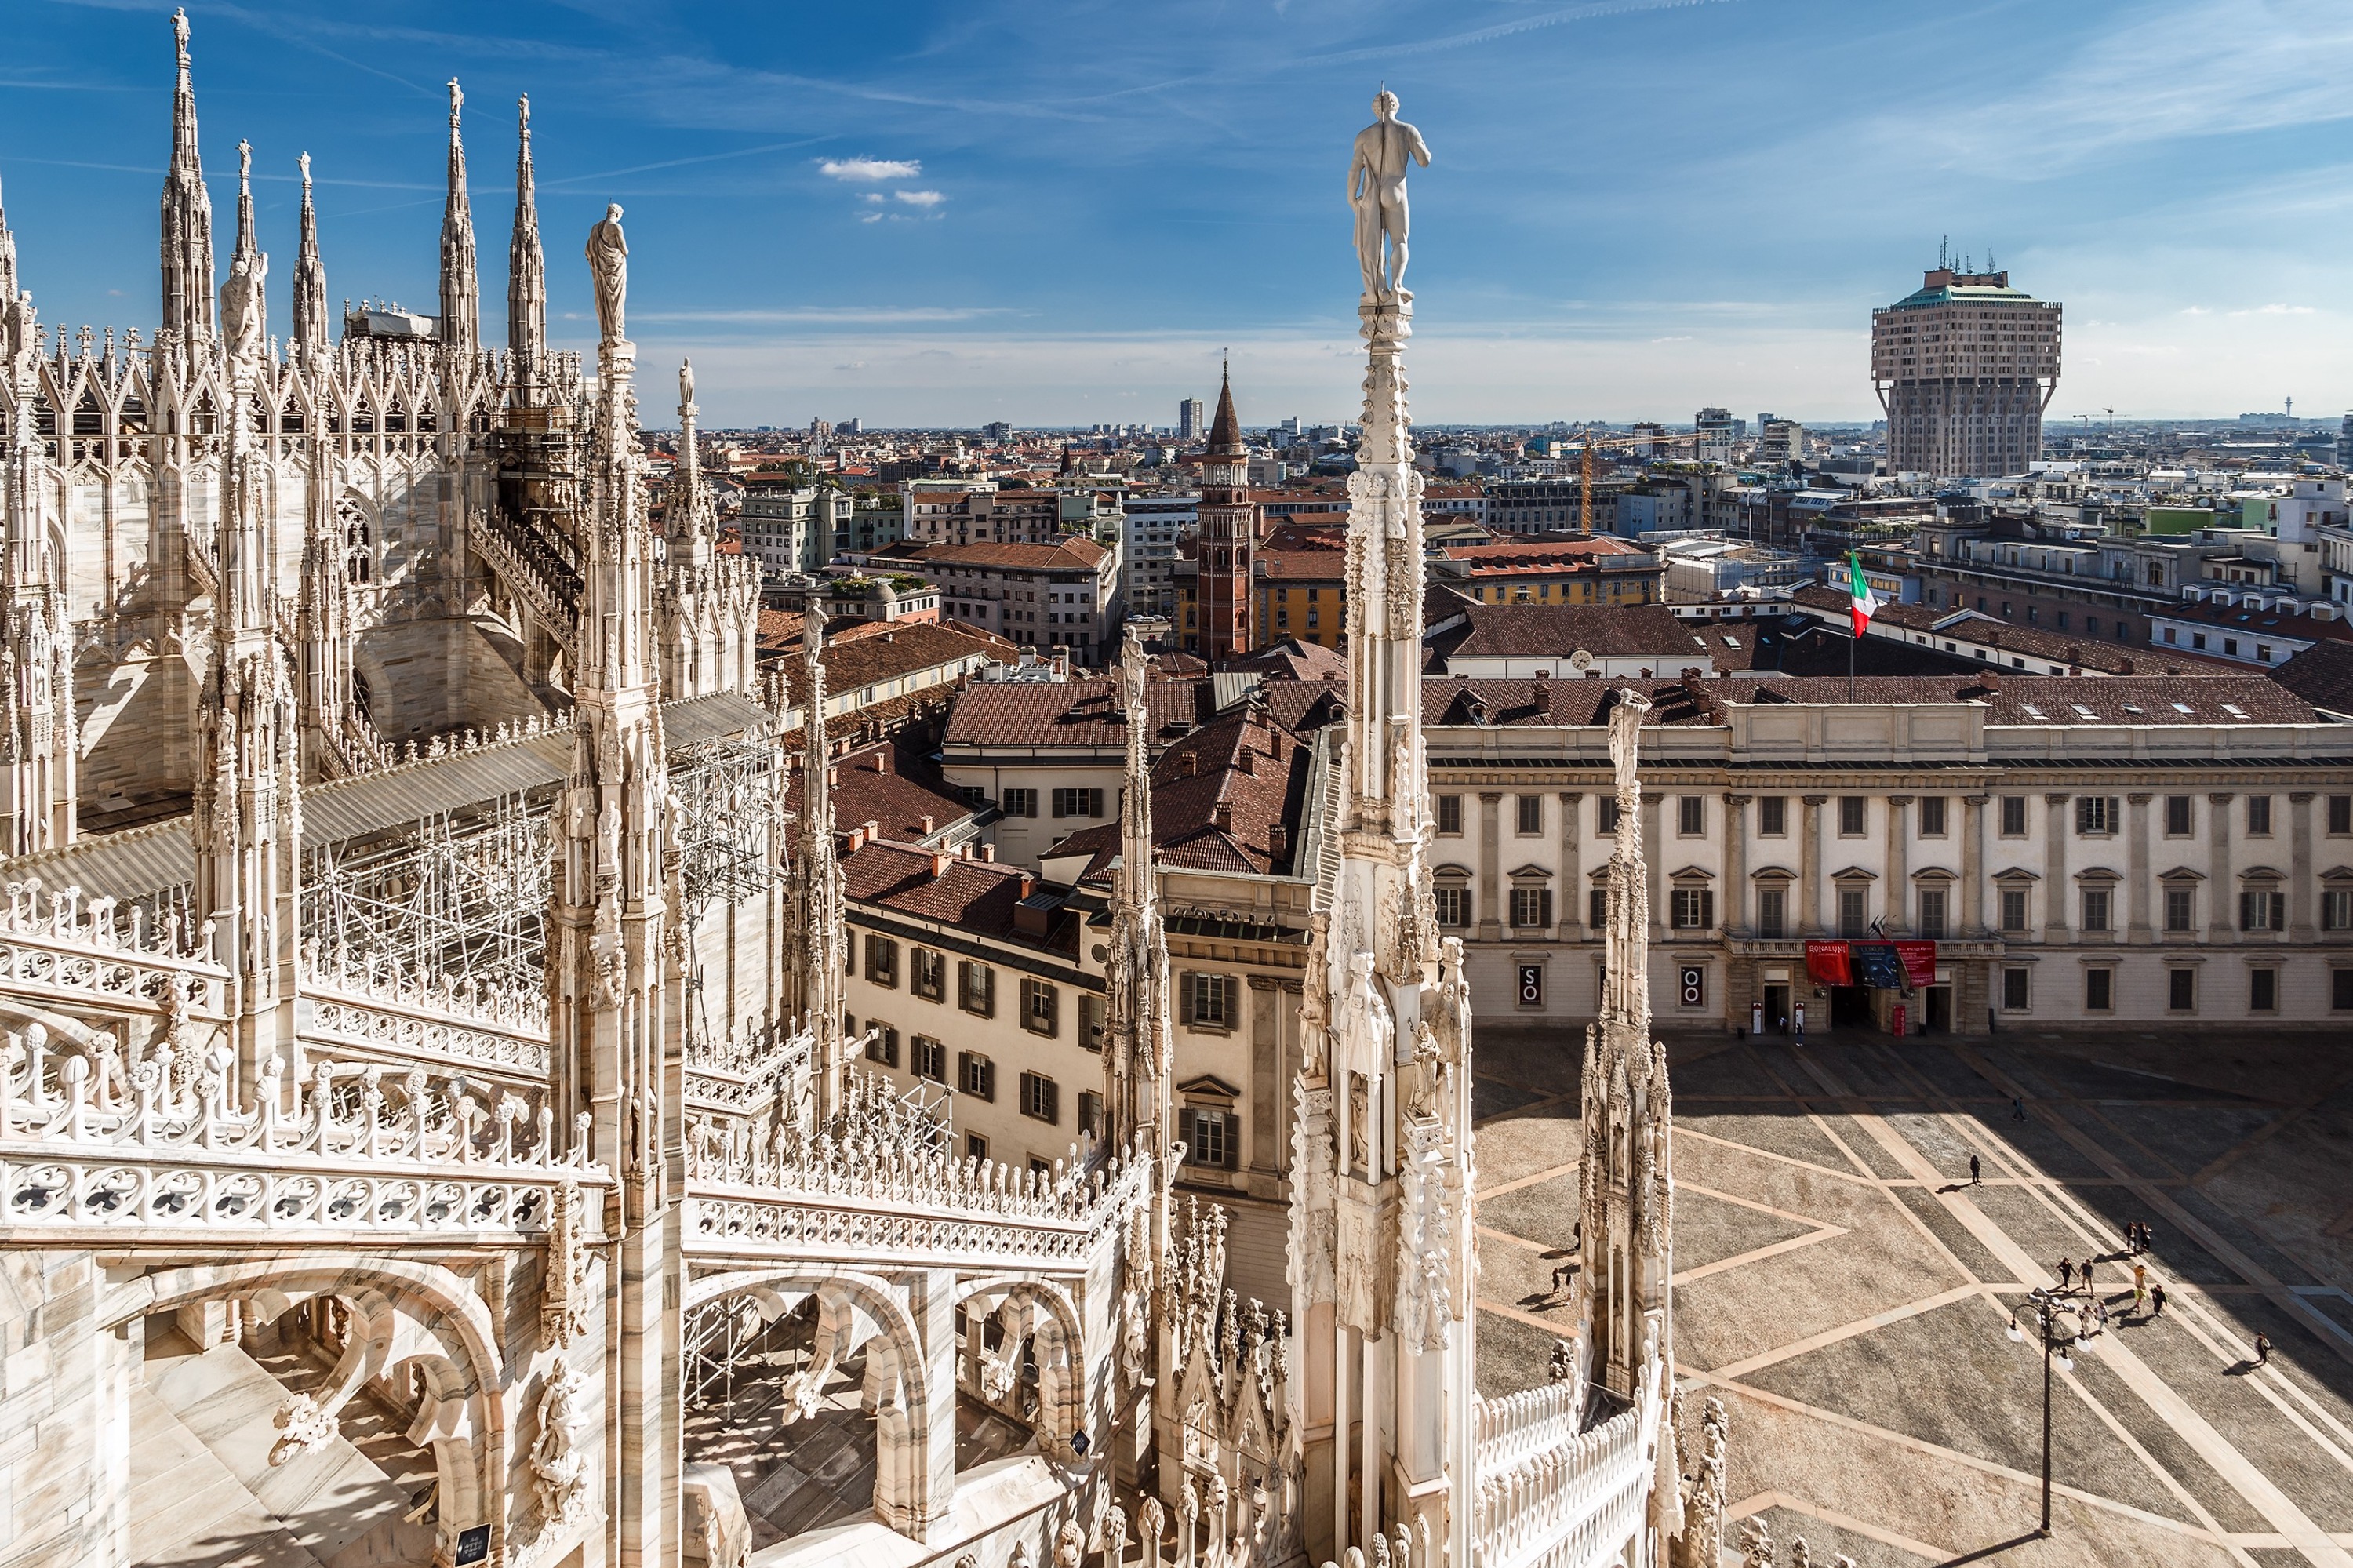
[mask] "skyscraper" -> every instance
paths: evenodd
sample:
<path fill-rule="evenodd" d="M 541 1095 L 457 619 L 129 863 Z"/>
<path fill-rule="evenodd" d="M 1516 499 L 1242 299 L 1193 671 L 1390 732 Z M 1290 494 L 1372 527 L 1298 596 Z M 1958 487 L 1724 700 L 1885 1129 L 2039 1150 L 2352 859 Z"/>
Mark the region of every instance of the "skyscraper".
<path fill-rule="evenodd" d="M 1179 408 L 1178 434 L 1180 441 L 1189 443 L 1200 438 L 1203 427 L 1205 408 L 1203 400 L 1197 398 L 1187 398 L 1181 401 Z"/>
<path fill-rule="evenodd" d="M 2041 424 L 2060 374 L 2062 308 L 2010 287 L 2007 271 L 1968 272 L 1944 265 L 1926 272 L 1921 289 L 1894 305 L 1874 310 L 1872 375 L 1888 424 L 1890 471 L 1971 476 L 2021 474 L 2041 454 Z"/>

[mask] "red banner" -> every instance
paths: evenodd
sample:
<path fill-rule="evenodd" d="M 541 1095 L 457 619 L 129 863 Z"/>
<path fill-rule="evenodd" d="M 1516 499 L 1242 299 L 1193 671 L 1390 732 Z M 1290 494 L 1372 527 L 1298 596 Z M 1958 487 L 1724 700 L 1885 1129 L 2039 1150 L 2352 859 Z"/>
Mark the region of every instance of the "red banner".
<path fill-rule="evenodd" d="M 1810 978 L 1815 984 L 1842 986 L 1853 983 L 1849 943 L 1841 940 L 1808 940 L 1804 945 L 1806 964 Z"/>
<path fill-rule="evenodd" d="M 1925 987 L 1936 983 L 1936 943 L 1932 940 L 1899 940 L 1894 944 L 1903 967 L 1907 982 L 1914 988 Z"/>

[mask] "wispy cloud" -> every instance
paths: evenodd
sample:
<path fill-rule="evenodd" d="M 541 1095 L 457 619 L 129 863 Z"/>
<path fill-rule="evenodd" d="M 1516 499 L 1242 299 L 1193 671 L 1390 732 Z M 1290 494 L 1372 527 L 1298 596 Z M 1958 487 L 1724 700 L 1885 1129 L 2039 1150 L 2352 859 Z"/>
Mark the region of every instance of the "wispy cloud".
<path fill-rule="evenodd" d="M 2315 308 L 2310 306 L 2274 302 L 2252 309 L 2229 313 L 2233 315 L 2306 315 L 2315 313 Z"/>
<path fill-rule="evenodd" d="M 900 189 L 893 193 L 896 200 L 902 203 L 925 208 L 936 207 L 945 200 L 944 195 L 937 190 L 926 189 L 913 190 Z"/>
<path fill-rule="evenodd" d="M 632 312 L 633 320 L 649 323 L 795 325 L 830 324 L 876 324 L 960 322 L 1019 313 L 1005 307 L 884 306 L 799 307 L 694 310 L 666 312 Z"/>
<path fill-rule="evenodd" d="M 922 174 L 922 164 L 916 160 L 892 160 L 860 156 L 840 160 L 826 160 L 819 164 L 820 174 L 844 182 L 876 183 L 917 178 Z"/>

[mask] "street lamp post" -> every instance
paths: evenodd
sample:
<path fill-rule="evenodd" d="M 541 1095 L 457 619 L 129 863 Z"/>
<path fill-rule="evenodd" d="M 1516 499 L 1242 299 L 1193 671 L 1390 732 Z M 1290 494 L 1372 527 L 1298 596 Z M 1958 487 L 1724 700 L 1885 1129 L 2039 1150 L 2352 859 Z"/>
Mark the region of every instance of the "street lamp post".
<path fill-rule="evenodd" d="M 2073 1364 L 2069 1353 L 2078 1341 L 2078 1327 L 2071 1312 L 2060 1305 L 2047 1289 L 2038 1288 L 2029 1296 L 2043 1353 L 2042 1490 L 2042 1516 L 2037 1536 L 2048 1539 L 2052 1534 L 2052 1375 L 2054 1360 L 2060 1372 L 2073 1372 Z M 2017 1315 L 2013 1315 L 2005 1335 L 2013 1342 L 2021 1342 L 2025 1337 Z"/>

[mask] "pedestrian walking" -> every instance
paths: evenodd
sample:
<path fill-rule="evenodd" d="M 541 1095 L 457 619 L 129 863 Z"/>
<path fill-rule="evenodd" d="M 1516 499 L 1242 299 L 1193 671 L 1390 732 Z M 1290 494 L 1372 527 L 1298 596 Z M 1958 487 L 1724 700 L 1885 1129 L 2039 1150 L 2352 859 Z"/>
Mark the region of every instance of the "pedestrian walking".
<path fill-rule="evenodd" d="M 2094 1293 L 2093 1269 L 2094 1259 L 2090 1254 L 2080 1266 L 2080 1279 L 2081 1287 L 2086 1294 Z"/>
<path fill-rule="evenodd" d="M 2063 1294 L 2073 1288 L 2073 1265 L 2071 1259 L 2063 1257 L 2056 1267 L 2061 1282 L 2061 1289 Z"/>
<path fill-rule="evenodd" d="M 2146 1265 L 2136 1264 L 2133 1268 L 2134 1283 L 2134 1306 L 2137 1312 L 2146 1305 L 2147 1285 Z"/>
<path fill-rule="evenodd" d="M 2153 1250 L 2154 1243 L 2153 1227 L 2144 1222 L 2140 1226 L 2140 1250 L 2145 1254 Z"/>
<path fill-rule="evenodd" d="M 2013 1119 L 2023 1121 L 2028 1119 L 2023 1105 L 2021 1097 L 2013 1097 Z"/>
<path fill-rule="evenodd" d="M 2167 1298 L 2165 1289 L 2160 1282 L 2152 1287 L 2150 1294 L 2152 1305 L 2150 1315 L 2152 1319 L 2162 1315 Z"/>
<path fill-rule="evenodd" d="M 1981 1184 L 1979 1157 L 1972 1153 L 1968 1161 L 1970 1185 Z"/>
<path fill-rule="evenodd" d="M 2267 1365 L 2272 1348 L 2272 1344 L 2265 1334 L 2259 1331 L 2255 1338 L 2254 1344 L 2256 1355 L 2256 1365 L 2261 1366 Z"/>
<path fill-rule="evenodd" d="M 2092 1308 L 2092 1316 L 2094 1325 L 2093 1331 L 2094 1335 L 2105 1331 L 2111 1315 L 2105 1300 L 2094 1298 Z"/>

